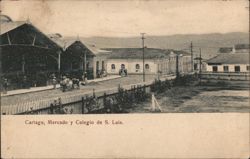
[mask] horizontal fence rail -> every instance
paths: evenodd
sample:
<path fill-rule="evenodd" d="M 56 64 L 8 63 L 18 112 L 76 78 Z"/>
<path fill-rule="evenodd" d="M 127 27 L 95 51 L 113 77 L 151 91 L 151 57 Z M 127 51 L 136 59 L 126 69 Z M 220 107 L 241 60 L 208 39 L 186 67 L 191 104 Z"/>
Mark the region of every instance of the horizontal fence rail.
<path fill-rule="evenodd" d="M 24 112 L 17 113 L 15 113 L 20 115 L 23 114 L 76 114 L 99 113 L 126 113 L 124 108 L 129 108 L 135 103 L 141 102 L 146 100 L 151 90 L 152 85 L 139 85 L 135 86 L 132 86 L 131 89 L 124 89 L 120 87 L 119 86 L 117 92 L 106 94 L 108 93 L 104 93 L 104 94 L 100 96 L 96 96 L 94 91 L 93 95 L 77 96 L 69 97 L 66 99 L 59 98 L 51 102 L 46 104 L 46 107 L 35 109 L 34 108 L 30 109 L 29 105 L 24 108 L 26 108 Z"/>
<path fill-rule="evenodd" d="M 250 78 L 250 73 L 246 72 L 241 72 L 237 73 L 233 72 L 202 72 L 201 74 L 201 78 L 206 79 L 210 79 L 225 80 L 249 80 Z"/>
<path fill-rule="evenodd" d="M 134 104 L 142 102 L 148 100 L 151 92 L 154 92 L 158 90 L 163 91 L 161 90 L 168 89 L 174 82 L 174 78 L 169 79 L 161 79 L 156 80 L 152 83 L 145 83 L 127 85 L 123 88 L 119 86 L 119 87 L 107 89 L 101 89 L 97 91 L 93 90 L 88 92 L 88 94 L 80 92 L 75 92 L 69 95 L 62 96 L 58 98 L 52 98 L 40 99 L 32 101 L 26 102 L 15 102 L 15 104 L 9 105 L 1 105 L 1 114 L 6 115 L 11 115 L 34 114 L 76 114 L 99 113 L 126 113 L 126 109 L 130 109 Z"/>

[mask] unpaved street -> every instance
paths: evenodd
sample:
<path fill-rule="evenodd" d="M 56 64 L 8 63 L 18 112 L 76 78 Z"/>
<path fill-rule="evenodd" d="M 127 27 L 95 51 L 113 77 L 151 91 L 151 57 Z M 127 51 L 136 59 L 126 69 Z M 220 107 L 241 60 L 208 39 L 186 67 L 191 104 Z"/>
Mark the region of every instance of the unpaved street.
<path fill-rule="evenodd" d="M 244 113 L 250 112 L 249 97 L 249 90 L 245 89 L 246 90 L 230 90 L 214 88 L 196 87 L 176 87 L 169 90 L 162 94 L 156 95 L 157 100 L 162 108 L 163 112 L 168 113 L 195 113 L 202 112 L 206 113 L 217 112 L 246 112 Z M 132 109 L 131 112 L 150 112 L 151 101 L 150 100 L 140 105 Z"/>

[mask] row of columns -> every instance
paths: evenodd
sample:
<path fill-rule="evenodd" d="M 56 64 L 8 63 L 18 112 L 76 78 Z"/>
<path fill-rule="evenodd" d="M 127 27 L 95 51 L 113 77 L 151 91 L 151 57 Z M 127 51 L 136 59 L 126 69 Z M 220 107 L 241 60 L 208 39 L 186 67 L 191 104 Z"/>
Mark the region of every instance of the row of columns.
<path fill-rule="evenodd" d="M 84 52 L 84 57 L 82 57 L 84 58 L 80 57 L 82 62 L 81 61 L 80 68 L 84 70 L 85 73 L 87 65 L 86 52 Z M 61 56 L 62 52 L 61 51 L 57 51 L 57 59 L 56 57 L 57 63 L 57 67 L 59 73 L 61 70 Z M 25 64 L 26 64 L 25 60 L 25 56 L 23 54 L 22 57 L 22 63 L 21 61 L 22 65 L 22 73 L 25 73 Z"/>

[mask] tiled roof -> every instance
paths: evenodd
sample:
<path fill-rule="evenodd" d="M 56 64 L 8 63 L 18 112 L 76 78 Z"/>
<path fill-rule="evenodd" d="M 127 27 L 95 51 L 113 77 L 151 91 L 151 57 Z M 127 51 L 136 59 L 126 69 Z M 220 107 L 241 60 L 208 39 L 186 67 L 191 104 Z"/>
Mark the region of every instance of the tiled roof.
<path fill-rule="evenodd" d="M 142 48 L 105 48 L 105 50 L 108 50 L 113 52 L 109 54 L 109 58 L 111 59 L 126 58 L 142 58 Z M 172 52 L 176 54 L 181 54 L 185 56 L 186 55 L 190 55 L 189 53 L 182 51 L 171 50 L 154 48 L 145 48 L 144 53 L 144 58 L 148 59 L 155 58 L 161 58 L 168 57 L 171 53 Z"/>
<path fill-rule="evenodd" d="M 250 63 L 249 58 L 249 53 L 229 53 L 227 54 L 220 54 L 206 61 L 206 63 L 211 64 L 248 64 Z"/>

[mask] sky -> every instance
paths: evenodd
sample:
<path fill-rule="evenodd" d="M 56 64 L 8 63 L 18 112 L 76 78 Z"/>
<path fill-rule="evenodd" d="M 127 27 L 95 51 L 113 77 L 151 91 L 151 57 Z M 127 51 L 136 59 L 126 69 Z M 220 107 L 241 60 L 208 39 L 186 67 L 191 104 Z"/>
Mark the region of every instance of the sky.
<path fill-rule="evenodd" d="M 249 32 L 249 7 L 248 0 L 192 0 L 186 1 L 178 0 L 174 1 L 168 0 L 107 0 L 103 1 L 97 0 L 92 1 L 88 0 L 13 0 L 3 0 L 1 4 L 2 14 L 10 16 L 12 20 L 21 21 L 29 19 L 31 23 L 45 33 L 59 33 L 65 36 L 79 36 L 86 37 L 97 36 L 120 37 L 138 36 L 143 32 L 149 35 L 162 35 L 185 34 L 227 33 L 228 32 Z"/>

